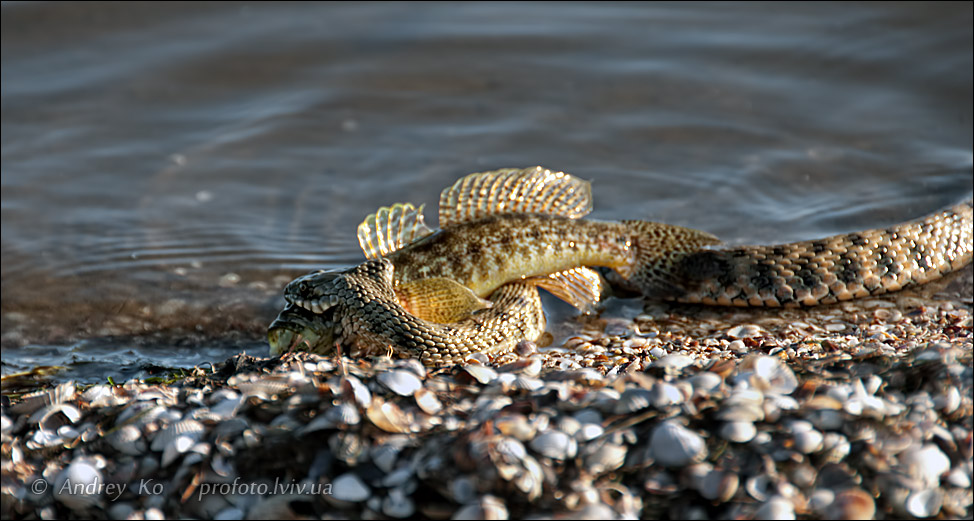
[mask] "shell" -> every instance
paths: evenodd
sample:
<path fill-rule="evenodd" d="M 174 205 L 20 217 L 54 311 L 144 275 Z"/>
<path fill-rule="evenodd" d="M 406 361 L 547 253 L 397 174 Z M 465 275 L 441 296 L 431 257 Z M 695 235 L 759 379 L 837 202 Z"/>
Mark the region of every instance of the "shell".
<path fill-rule="evenodd" d="M 53 490 L 55 499 L 73 510 L 84 510 L 102 503 L 101 497 L 105 480 L 97 462 L 89 458 L 81 457 L 74 460 L 58 474 L 54 481 Z"/>
<path fill-rule="evenodd" d="M 557 460 L 565 460 L 574 457 L 577 451 L 577 442 L 570 436 L 566 433 L 556 429 L 552 429 L 542 433 L 529 442 L 531 449 L 543 456 Z"/>
<path fill-rule="evenodd" d="M 905 510 L 917 518 L 923 518 L 932 517 L 939 513 L 943 505 L 944 499 L 944 495 L 942 491 L 938 489 L 926 489 L 912 492 L 906 500 L 905 506 Z"/>
<path fill-rule="evenodd" d="M 757 433 L 757 429 L 753 423 L 749 421 L 731 421 L 723 424 L 717 433 L 723 438 L 736 443 L 746 443 L 752 440 Z"/>
<path fill-rule="evenodd" d="M 422 388 L 422 383 L 419 377 L 413 372 L 406 370 L 393 370 L 380 373 L 375 378 L 387 388 L 393 392 L 401 396 L 412 396 L 418 389 Z"/>
<path fill-rule="evenodd" d="M 694 462 L 702 461 L 707 456 L 707 450 L 704 441 L 700 436 L 671 420 L 666 420 L 655 428 L 650 440 L 650 453 L 655 461 L 665 466 L 676 467 L 684 466 Z"/>
<path fill-rule="evenodd" d="M 332 496 L 336 499 L 349 502 L 361 502 L 365 501 L 371 497 L 371 489 L 358 476 L 350 472 L 341 475 L 335 478 L 332 483 Z"/>
<path fill-rule="evenodd" d="M 752 386 L 773 393 L 787 395 L 792 393 L 798 387 L 798 381 L 792 370 L 778 359 L 773 357 L 762 355 L 755 355 L 744 362 L 746 366 L 750 361 L 753 371 Z"/>
<path fill-rule="evenodd" d="M 462 367 L 462 371 L 474 380 L 485 385 L 490 383 L 498 377 L 498 372 L 491 368 L 483 365 L 467 365 Z"/>
<path fill-rule="evenodd" d="M 383 401 L 377 397 L 372 399 L 372 402 L 366 411 L 366 415 L 373 424 L 385 431 L 391 433 L 405 433 L 411 431 L 411 417 L 397 406 L 393 403 Z"/>
<path fill-rule="evenodd" d="M 434 415 L 438 414 L 444 407 L 437 397 L 435 393 L 425 388 L 420 388 L 413 394 L 418 407 L 427 414 Z"/>
<path fill-rule="evenodd" d="M 647 408 L 652 403 L 653 397 L 652 393 L 648 390 L 644 389 L 629 389 L 624 391 L 615 403 L 614 414 L 626 414 L 635 412 Z"/>

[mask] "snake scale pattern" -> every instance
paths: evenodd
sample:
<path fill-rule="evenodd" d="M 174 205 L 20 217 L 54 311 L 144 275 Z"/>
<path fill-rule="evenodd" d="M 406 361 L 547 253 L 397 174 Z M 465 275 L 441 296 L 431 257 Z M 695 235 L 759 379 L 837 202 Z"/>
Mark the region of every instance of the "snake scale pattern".
<path fill-rule="evenodd" d="M 725 247 L 709 234 L 684 228 L 639 221 L 608 223 L 583 220 L 585 199 L 576 195 L 588 185 L 578 183 L 574 192 L 561 183 L 556 191 L 572 195 L 571 216 L 563 207 L 537 214 L 510 214 L 497 210 L 478 211 L 469 199 L 489 199 L 494 207 L 503 207 L 504 190 L 513 183 L 524 198 L 524 180 L 551 179 L 552 172 L 540 168 L 472 174 L 457 183 L 452 189 L 474 178 L 475 184 L 454 208 L 475 208 L 461 219 L 444 218 L 442 201 L 450 199 L 449 187 L 441 198 L 441 223 L 448 221 L 447 233 L 427 235 L 422 220 L 406 210 L 394 215 L 424 228 L 422 235 L 408 228 L 375 241 L 390 244 L 380 255 L 363 246 L 370 261 L 340 272 L 316 272 L 293 281 L 284 292 L 289 305 L 268 331 L 273 353 L 292 348 L 296 340 L 312 338 L 325 341 L 308 342 L 308 349 L 327 352 L 336 342 L 357 348 L 363 354 L 384 354 L 390 351 L 420 358 L 427 366 L 459 363 L 473 353 L 497 354 L 510 350 L 521 339 L 535 340 L 544 332 L 545 320 L 537 287 L 555 286 L 554 294 L 571 302 L 598 298 L 598 277 L 591 277 L 586 266 L 612 266 L 648 298 L 710 305 L 795 307 L 820 305 L 889 292 L 932 281 L 971 262 L 974 245 L 974 199 L 918 219 L 889 227 L 782 245 Z M 426 276 L 454 276 L 476 292 L 489 294 L 490 306 L 470 313 L 454 323 L 437 323 L 406 311 L 397 295 L 398 274 L 416 270 L 421 265 Z M 494 243 L 505 249 L 480 271 L 509 270 L 508 279 L 477 286 L 485 276 L 475 274 L 466 279 L 459 277 L 479 262 L 461 254 L 473 244 L 483 259 Z M 513 266 L 525 270 L 518 279 L 512 269 L 495 263 L 514 258 Z M 548 231 L 548 235 L 537 231 L 512 235 L 511 230 L 527 226 Z M 549 201 L 557 198 L 540 183 L 537 191 Z M 558 182 L 579 180 L 559 172 Z M 366 223 L 384 224 L 371 215 Z M 560 262 L 536 258 L 547 254 Z M 572 234 L 575 229 L 588 230 L 587 234 Z M 555 272 L 550 279 L 535 276 Z M 560 247 L 537 247 L 554 242 Z M 599 251 L 612 251 L 600 258 Z"/>

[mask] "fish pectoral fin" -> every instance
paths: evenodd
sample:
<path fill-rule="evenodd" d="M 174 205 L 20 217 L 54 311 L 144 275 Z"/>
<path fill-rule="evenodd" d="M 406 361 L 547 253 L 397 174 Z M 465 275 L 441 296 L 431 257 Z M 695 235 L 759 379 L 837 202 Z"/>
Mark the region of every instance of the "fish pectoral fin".
<path fill-rule="evenodd" d="M 360 245 L 367 259 L 371 259 L 389 254 L 399 249 L 434 232 L 424 223 L 423 210 L 425 205 L 421 205 L 417 208 L 410 203 L 397 203 L 389 207 L 380 207 L 375 213 L 368 215 L 358 227 L 357 232 Z"/>
<path fill-rule="evenodd" d="M 600 300 L 605 288 L 605 282 L 599 273 L 589 268 L 583 267 L 578 267 L 551 274 L 524 279 L 524 282 L 533 284 L 547 290 L 560 299 L 570 304 L 581 311 L 587 313 L 593 312 L 595 306 Z"/>
<path fill-rule="evenodd" d="M 452 323 L 468 317 L 476 311 L 490 307 L 493 303 L 479 297 L 470 289 L 451 279 L 440 277 L 434 277 L 407 282 L 399 285 L 395 290 L 401 306 L 407 311 L 418 318 L 437 323 Z"/>
<path fill-rule="evenodd" d="M 573 219 L 586 215 L 592 211 L 591 186 L 589 182 L 565 173 L 552 171 L 539 166 L 525 169 L 504 169 L 467 175 L 441 193 L 439 204 L 439 225 L 441 229 L 451 224 L 479 219 L 489 215 L 513 213 L 536 213 L 561 216 Z"/>

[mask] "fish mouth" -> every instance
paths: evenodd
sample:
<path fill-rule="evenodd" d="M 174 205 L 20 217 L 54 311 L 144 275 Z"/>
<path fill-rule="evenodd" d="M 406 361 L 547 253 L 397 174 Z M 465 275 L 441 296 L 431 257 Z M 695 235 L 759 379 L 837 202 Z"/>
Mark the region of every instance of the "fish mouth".
<path fill-rule="evenodd" d="M 276 356 L 293 351 L 306 351 L 319 354 L 328 354 L 334 347 L 336 324 L 332 319 L 331 313 L 322 314 L 294 304 L 287 306 L 270 325 L 267 332 L 271 356 Z"/>

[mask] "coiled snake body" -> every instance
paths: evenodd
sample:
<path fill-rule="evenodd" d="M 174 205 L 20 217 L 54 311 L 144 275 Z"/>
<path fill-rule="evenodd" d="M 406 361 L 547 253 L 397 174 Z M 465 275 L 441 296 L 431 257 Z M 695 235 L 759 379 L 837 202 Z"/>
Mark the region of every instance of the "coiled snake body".
<path fill-rule="evenodd" d="M 509 350 L 521 339 L 535 340 L 544 330 L 545 320 L 537 290 L 540 286 L 582 309 L 599 301 L 604 280 L 587 266 L 611 266 L 649 298 L 715 305 L 748 306 L 811 306 L 880 294 L 931 281 L 970 263 L 974 249 L 974 201 L 968 201 L 918 219 L 890 227 L 780 245 L 724 247 L 710 233 L 645 221 L 602 222 L 579 219 L 592 208 L 589 184 L 572 176 L 539 168 L 470 174 L 442 192 L 440 203 L 440 232 L 434 233 L 422 223 L 422 209 L 406 204 L 380 209 L 359 226 L 359 239 L 370 261 L 341 272 L 316 272 L 294 280 L 284 291 L 289 304 L 268 330 L 273 353 L 297 346 L 322 352 L 338 341 L 371 353 L 394 350 L 432 365 L 458 363 L 473 353 L 497 354 Z"/>

